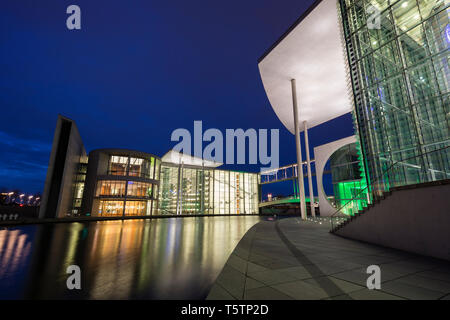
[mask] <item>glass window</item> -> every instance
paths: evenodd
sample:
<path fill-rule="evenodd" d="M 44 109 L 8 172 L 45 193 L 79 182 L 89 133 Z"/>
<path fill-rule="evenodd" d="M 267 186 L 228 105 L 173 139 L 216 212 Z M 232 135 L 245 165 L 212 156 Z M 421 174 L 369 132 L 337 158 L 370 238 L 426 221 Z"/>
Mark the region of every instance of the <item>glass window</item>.
<path fill-rule="evenodd" d="M 126 174 L 128 161 L 128 157 L 116 156 L 111 156 L 110 159 L 109 165 L 108 174 L 112 175 L 116 175 L 125 176 Z"/>
<path fill-rule="evenodd" d="M 122 216 L 123 214 L 123 206 L 124 202 L 122 201 L 118 201 L 102 200 L 100 201 L 99 210 L 99 216 Z"/>
<path fill-rule="evenodd" d="M 445 2 L 447 1 L 447 5 L 449 0 L 418 0 L 420 11 L 422 15 L 423 19 L 427 19 L 428 17 L 441 10 L 446 7 L 445 6 Z"/>
<path fill-rule="evenodd" d="M 128 216 L 141 216 L 146 215 L 147 211 L 147 201 L 129 201 L 129 199 L 126 203 L 125 210 L 125 215 Z"/>
<path fill-rule="evenodd" d="M 360 3 L 355 3 L 349 10 L 350 21 L 351 21 L 353 30 L 356 30 L 366 25 L 367 21 L 367 19 L 365 15 L 365 10 L 362 4 L 362 1 L 358 2 Z"/>
<path fill-rule="evenodd" d="M 153 184 L 144 182 L 128 181 L 128 183 L 127 196 L 152 198 L 152 185 Z"/>
<path fill-rule="evenodd" d="M 158 199 L 159 198 L 158 189 L 158 185 L 154 184 L 156 185 L 153 185 L 153 197 L 154 199 Z"/>
<path fill-rule="evenodd" d="M 161 163 L 159 159 L 156 159 L 155 172 L 155 180 L 159 180 L 160 171 L 160 167 Z"/>
<path fill-rule="evenodd" d="M 155 158 L 151 157 L 153 158 L 148 159 L 136 158 L 130 158 L 129 176 L 133 176 L 140 177 L 148 179 L 153 179 L 154 173 L 154 168 Z"/>
<path fill-rule="evenodd" d="M 450 73 L 449 62 L 450 54 L 448 51 L 437 56 L 433 59 L 433 63 L 437 79 L 436 80 L 438 85 L 441 92 L 441 94 L 445 94 L 449 93 L 450 89 Z"/>
<path fill-rule="evenodd" d="M 401 36 L 400 39 L 401 45 L 405 56 L 406 62 L 408 66 L 416 64 L 421 61 L 427 57 L 427 45 L 423 28 L 421 24 L 416 27 Z"/>
<path fill-rule="evenodd" d="M 367 0 L 367 3 L 366 8 L 370 5 L 376 7 L 380 12 L 387 8 L 388 4 L 388 1 L 386 0 Z M 367 9 L 366 10 L 367 12 Z"/>
<path fill-rule="evenodd" d="M 124 197 L 125 195 L 125 181 L 118 181 L 104 180 L 100 180 L 102 181 L 98 181 L 97 188 L 96 196 L 111 196 Z"/>
<path fill-rule="evenodd" d="M 402 0 L 395 4 L 392 8 L 393 14 L 396 24 L 399 29 L 399 33 L 404 32 L 410 29 L 419 23 L 420 23 L 421 19 L 418 9 L 417 4 L 415 0 Z"/>
<path fill-rule="evenodd" d="M 155 201 L 149 200 L 148 199 L 146 207 L 146 211 L 145 215 L 149 216 L 152 215 L 152 202 L 154 202 L 153 206 L 154 205 L 157 206 Z M 156 207 L 155 210 L 156 212 Z"/>
<path fill-rule="evenodd" d="M 139 158 L 130 158 L 129 172 L 129 176 L 134 176 L 141 177 L 142 171 L 142 165 L 144 161 L 143 159 Z"/>
<path fill-rule="evenodd" d="M 450 44 L 450 31 L 449 14 L 447 10 L 443 10 L 424 22 L 424 27 L 429 45 L 430 50 L 433 55 L 442 51 L 448 51 Z"/>

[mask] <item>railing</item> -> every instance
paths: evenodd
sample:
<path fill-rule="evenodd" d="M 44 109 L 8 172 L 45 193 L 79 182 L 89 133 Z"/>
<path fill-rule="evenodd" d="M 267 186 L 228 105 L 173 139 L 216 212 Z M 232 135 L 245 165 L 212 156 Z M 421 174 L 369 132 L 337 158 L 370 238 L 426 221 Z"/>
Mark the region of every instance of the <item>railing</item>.
<path fill-rule="evenodd" d="M 365 187 L 358 192 L 353 198 L 338 208 L 334 214 L 330 218 L 331 230 L 334 230 L 335 228 L 353 218 L 354 215 L 350 216 L 343 215 L 342 211 L 345 207 L 351 204 L 353 205 L 355 201 L 360 200 L 367 192 L 370 202 L 368 205 L 372 204 L 384 198 L 384 194 L 392 188 L 410 184 L 405 179 L 398 181 L 394 179 L 392 181 L 392 175 L 385 181 L 384 181 L 390 173 L 394 173 L 394 175 L 400 173 L 395 171 L 401 169 L 405 175 L 404 171 L 409 168 L 420 169 L 419 175 L 415 177 L 418 181 L 416 179 L 415 183 L 421 183 L 440 180 L 444 180 L 441 178 L 436 178 L 436 174 L 443 175 L 446 179 L 450 178 L 450 173 L 447 167 L 443 170 L 435 170 L 431 168 L 423 168 L 417 165 L 405 162 L 407 161 L 418 158 L 424 159 L 426 156 L 446 150 L 450 148 L 450 145 L 439 149 L 427 152 L 397 161 L 391 165 Z M 363 210 L 368 206 L 361 208 Z M 359 211 L 354 214 L 357 214 L 361 211 Z M 445 166 L 449 165 L 447 162 Z M 447 157 L 441 157 L 445 159 Z"/>

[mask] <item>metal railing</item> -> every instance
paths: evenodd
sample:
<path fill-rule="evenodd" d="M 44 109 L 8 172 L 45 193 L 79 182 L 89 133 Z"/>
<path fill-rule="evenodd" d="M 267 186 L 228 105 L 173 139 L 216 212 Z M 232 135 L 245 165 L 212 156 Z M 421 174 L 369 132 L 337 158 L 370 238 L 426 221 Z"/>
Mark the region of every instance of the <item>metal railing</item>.
<path fill-rule="evenodd" d="M 386 178 L 388 174 L 392 172 L 400 166 L 402 170 L 409 166 L 416 166 L 404 162 L 418 158 L 422 158 L 428 155 L 446 150 L 450 148 L 450 144 L 449 146 L 423 153 L 397 161 L 391 165 L 372 181 L 364 188 L 359 190 L 359 192 L 350 200 L 349 200 L 337 209 L 335 213 L 330 218 L 331 230 L 333 230 L 340 225 L 352 219 L 356 215 L 360 213 L 360 210 L 351 216 L 346 215 L 342 213 L 343 209 L 347 206 L 362 198 L 367 192 L 369 197 L 368 205 L 362 208 L 363 210 L 375 202 L 384 199 L 384 194 L 392 188 L 408 185 L 410 184 L 403 180 L 401 182 L 394 180 L 393 181 L 388 179 L 388 183 L 381 182 Z M 419 181 L 415 183 L 421 183 L 435 181 L 444 179 L 434 179 L 436 172 L 443 174 L 447 179 L 450 178 L 450 172 L 423 168 L 418 167 L 423 170 L 419 170 Z M 433 178 L 426 178 L 431 175 Z"/>

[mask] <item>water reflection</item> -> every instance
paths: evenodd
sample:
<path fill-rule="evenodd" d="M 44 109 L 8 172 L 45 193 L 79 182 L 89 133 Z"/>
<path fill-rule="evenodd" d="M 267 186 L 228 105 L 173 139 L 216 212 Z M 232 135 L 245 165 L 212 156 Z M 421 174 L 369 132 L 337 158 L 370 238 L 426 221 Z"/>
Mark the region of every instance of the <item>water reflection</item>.
<path fill-rule="evenodd" d="M 237 217 L 209 217 L 199 218 L 111 221 L 30 226 L 0 231 L 0 299 L 47 299 L 51 298 L 66 299 L 78 298 L 83 299 L 201 299 L 205 297 L 231 252 L 248 229 L 260 220 L 255 216 Z M 82 290 L 69 291 L 66 287 L 67 267 L 73 264 L 79 265 L 82 271 Z"/>

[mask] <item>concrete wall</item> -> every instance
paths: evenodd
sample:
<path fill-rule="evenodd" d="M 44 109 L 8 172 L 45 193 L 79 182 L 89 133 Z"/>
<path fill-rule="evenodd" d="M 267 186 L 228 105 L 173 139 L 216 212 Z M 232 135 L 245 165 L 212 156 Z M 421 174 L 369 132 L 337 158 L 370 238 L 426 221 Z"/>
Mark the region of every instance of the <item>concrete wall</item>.
<path fill-rule="evenodd" d="M 356 136 L 351 136 L 345 138 L 328 143 L 314 148 L 314 152 L 316 173 L 316 178 L 318 194 L 320 211 L 320 216 L 331 216 L 336 212 L 336 208 L 334 208 L 328 200 L 325 192 L 323 186 L 323 174 L 325 166 L 328 160 L 333 154 L 335 152 L 344 146 L 356 142 Z"/>
<path fill-rule="evenodd" d="M 81 159 L 86 157 L 85 149 L 75 122 L 59 115 L 56 126 L 46 179 L 39 214 L 39 218 L 48 218 L 63 217 L 70 213 L 72 205 L 74 188 L 74 183 L 79 164 Z"/>
<path fill-rule="evenodd" d="M 390 196 L 376 204 L 365 213 L 337 231 L 336 234 L 345 237 L 425 255 L 447 260 L 450 260 L 450 183 L 442 185 L 428 186 L 412 189 L 394 191 Z"/>
<path fill-rule="evenodd" d="M 62 184 L 59 206 L 57 213 L 57 217 L 61 218 L 66 216 L 67 214 L 71 214 L 71 210 L 73 205 L 74 185 L 78 171 L 80 162 L 86 159 L 87 155 L 77 127 L 75 123 L 76 122 L 72 122 L 72 127 L 68 146 L 65 166 Z"/>

